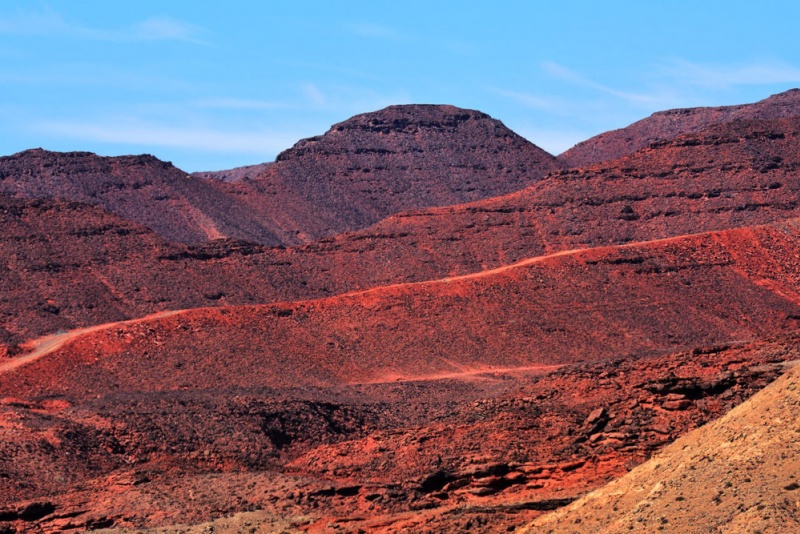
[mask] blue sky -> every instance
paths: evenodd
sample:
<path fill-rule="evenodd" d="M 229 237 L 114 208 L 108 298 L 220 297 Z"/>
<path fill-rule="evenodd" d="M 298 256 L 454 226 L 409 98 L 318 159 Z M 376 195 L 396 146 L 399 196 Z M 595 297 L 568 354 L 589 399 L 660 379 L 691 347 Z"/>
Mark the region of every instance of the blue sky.
<path fill-rule="evenodd" d="M 799 2 L 784 1 L 560 1 L 491 2 L 245 1 L 31 1 L 3 0 L 0 8 L 0 155 L 40 146 L 52 150 L 86 150 L 105 155 L 151 153 L 188 171 L 220 169 L 268 161 L 300 138 L 323 133 L 332 124 L 357 114 L 400 103 L 446 103 L 485 111 L 553 154 L 604 130 L 621 127 L 663 108 L 752 102 L 800 84 Z"/>

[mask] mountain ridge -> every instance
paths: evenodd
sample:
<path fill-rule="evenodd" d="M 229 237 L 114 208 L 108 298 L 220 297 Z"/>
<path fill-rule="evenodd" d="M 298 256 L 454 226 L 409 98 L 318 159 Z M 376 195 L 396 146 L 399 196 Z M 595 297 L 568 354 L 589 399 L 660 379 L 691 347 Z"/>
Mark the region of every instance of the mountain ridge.
<path fill-rule="evenodd" d="M 423 206 L 455 204 L 511 191 L 529 185 L 560 166 L 555 158 L 483 113 L 449 106 L 410 105 L 391 107 L 357 116 L 335 125 L 322 136 L 301 140 L 271 163 L 231 171 L 189 174 L 150 155 L 103 157 L 86 152 L 55 153 L 36 148 L 0 158 L 0 193 L 27 198 L 58 198 L 103 206 L 106 210 L 146 226 L 168 240 L 196 244 L 227 237 L 269 245 L 294 245 L 339 233 L 363 228 L 397 211 Z M 246 180 L 240 178 L 254 171 L 259 174 Z"/>
<path fill-rule="evenodd" d="M 686 108 L 659 111 L 626 127 L 602 133 L 579 143 L 559 155 L 558 159 L 570 167 L 580 167 L 614 159 L 630 154 L 654 142 L 665 140 L 685 134 L 697 132 L 712 125 L 736 120 L 769 119 L 785 118 L 800 115 L 800 89 L 792 89 L 773 95 L 756 103 L 727 106 Z"/>

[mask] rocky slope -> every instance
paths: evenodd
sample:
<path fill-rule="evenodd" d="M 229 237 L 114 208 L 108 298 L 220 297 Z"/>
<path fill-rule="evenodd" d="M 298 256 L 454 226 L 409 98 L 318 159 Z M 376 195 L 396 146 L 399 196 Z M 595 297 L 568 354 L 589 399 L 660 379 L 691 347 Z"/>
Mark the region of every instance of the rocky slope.
<path fill-rule="evenodd" d="M 742 405 L 734 409 L 721 418 L 679 439 L 655 457 L 625 476 L 590 494 L 571 505 L 538 520 L 524 531 L 540 533 L 600 533 L 664 531 L 694 533 L 718 532 L 735 533 L 768 532 L 796 532 L 800 527 L 800 506 L 797 495 L 800 464 L 800 439 L 798 435 L 798 406 L 800 402 L 800 371 L 797 367 Z"/>
<path fill-rule="evenodd" d="M 112 157 L 102 157 L 86 152 L 59 153 L 36 149 L 0 158 L 0 193 L 21 198 L 42 199 L 59 199 L 102 206 L 106 211 L 148 227 L 166 239 L 180 242 L 197 243 L 228 236 L 234 236 L 256 242 L 276 244 L 280 241 L 264 223 L 258 213 L 246 210 L 224 187 L 223 183 L 195 178 L 168 163 L 148 155 Z"/>
<path fill-rule="evenodd" d="M 561 250 L 639 241 L 765 223 L 799 215 L 800 123 L 798 119 L 730 123 L 646 149 L 628 158 L 578 171 L 555 172 L 536 185 L 519 192 L 466 205 L 414 211 L 395 215 L 369 228 L 293 248 L 270 248 L 225 239 L 194 247 L 168 243 L 98 209 L 66 203 L 16 200 L 1 196 L 3 233 L 0 245 L 4 256 L 0 312 L 6 317 L 4 343 L 19 342 L 57 330 L 140 316 L 165 309 L 258 303 L 312 298 L 401 282 L 410 282 L 470 273 Z"/>
<path fill-rule="evenodd" d="M 268 517 L 317 531 L 348 524 L 371 531 L 494 529 L 518 525 L 618 475 L 673 438 L 723 413 L 779 374 L 778 362 L 796 359 L 799 276 L 797 224 L 786 224 L 558 255 L 485 275 L 387 288 L 315 301 L 266 306 L 196 310 L 90 332 L 34 362 L 0 374 L 1 490 L 11 498 L 0 517 L 18 529 L 100 526 L 152 526 L 203 521 L 245 510 L 263 510 Z"/>
<path fill-rule="evenodd" d="M 272 283 L 293 287 L 289 281 L 285 282 L 275 259 L 266 259 L 254 267 L 247 261 L 248 255 L 269 249 L 247 243 L 224 241 L 224 248 L 212 246 L 199 250 L 167 242 L 145 227 L 128 221 L 94 206 L 55 200 L 27 200 L 0 195 L 0 295 L 0 356 L 10 347 L 26 339 L 60 330 L 141 316 L 164 309 L 224 304 L 232 300 L 243 305 L 256 299 L 263 302 L 282 295 L 272 284 L 264 284 L 262 278 L 269 273 Z M 302 286 L 298 283 L 291 294 L 296 295 Z"/>
<path fill-rule="evenodd" d="M 381 287 L 320 300 L 257 306 L 197 309 L 128 326 L 116 326 L 81 337 L 79 342 L 0 378 L 0 390 L 17 395 L 34 396 L 60 394 L 81 397 L 130 390 L 205 389 L 218 382 L 233 387 L 333 386 L 341 383 L 404 380 L 455 373 L 600 360 L 621 355 L 644 355 L 792 332 L 798 326 L 800 233 L 796 221 L 779 225 L 692 236 L 614 248 L 601 248 L 536 258 L 508 268 L 438 281 Z"/>
<path fill-rule="evenodd" d="M 698 132 L 712 125 L 737 120 L 769 119 L 786 118 L 800 115 L 800 89 L 794 89 L 773 96 L 753 104 L 730 106 L 677 109 L 658 112 L 627 127 L 603 133 L 580 143 L 560 155 L 559 160 L 571 167 L 581 167 L 614 159 L 628 155 L 654 142 L 666 140 L 685 134 Z"/>
<path fill-rule="evenodd" d="M 800 183 L 797 179 L 800 166 L 800 118 L 764 121 L 740 121 L 715 126 L 703 131 L 653 145 L 630 156 L 602 164 L 554 173 L 535 185 L 515 193 L 464 205 L 415 211 L 391 216 L 368 230 L 377 236 L 397 236 L 405 247 L 415 247 L 434 257 L 444 258 L 450 255 L 468 257 L 475 265 L 496 266 L 536 254 L 566 249 L 640 241 L 690 233 L 760 224 L 792 217 L 800 205 Z"/>
<path fill-rule="evenodd" d="M 286 243 L 305 241 L 367 226 L 397 212 L 420 207 L 456 204 L 498 195 L 524 188 L 561 166 L 553 157 L 508 129 L 500 122 L 480 112 L 448 106 L 428 105 L 404 105 L 356 116 L 334 126 L 322 136 L 302 140 L 283 153 L 256 178 L 246 183 L 237 183 L 243 204 L 255 206 L 272 219 L 276 231 Z"/>
<path fill-rule="evenodd" d="M 235 182 L 254 179 L 265 172 L 267 168 L 273 164 L 272 162 L 245 166 L 226 170 L 216 171 L 195 172 L 191 175 L 200 178 L 217 180 L 225 182 Z"/>
<path fill-rule="evenodd" d="M 255 179 L 242 179 L 251 169 L 190 175 L 151 156 L 100 157 L 86 152 L 58 153 L 38 149 L 0 158 L 0 193 L 25 198 L 61 199 L 97 205 L 126 219 L 146 226 L 168 240 L 195 244 L 226 237 L 270 245 L 297 244 L 341 232 L 363 228 L 395 212 L 416 207 L 455 204 L 510 192 L 528 186 L 561 165 L 554 158 L 483 113 L 446 106 L 395 106 L 377 112 L 360 115 L 332 127 L 324 136 L 303 140 L 279 156 L 276 163 L 254 167 L 261 172 Z"/>
<path fill-rule="evenodd" d="M 0 506 L 0 527 L 29 531 L 83 530 L 89 527 L 142 528 L 204 522 L 227 516 L 212 526 L 238 525 L 270 532 L 277 524 L 289 531 L 447 532 L 452 531 L 500 532 L 512 529 L 622 474 L 674 438 L 724 413 L 775 378 L 782 369 L 780 362 L 798 357 L 796 337 L 734 346 L 709 347 L 647 359 L 631 358 L 565 366 L 554 372 L 487 372 L 473 376 L 328 388 L 246 389 L 219 388 L 165 393 L 130 391 L 79 401 L 65 397 L 0 399 L 0 483 L 8 500 Z"/>
<path fill-rule="evenodd" d="M 144 227 L 96 206 L 54 199 L 28 199 L 0 193 L 0 308 L 6 352 L 0 363 L 0 532 L 162 527 L 190 523 L 196 528 L 381 532 L 508 531 L 566 504 L 628 471 L 675 438 L 723 414 L 780 375 L 784 362 L 800 358 L 800 224 L 797 219 L 800 118 L 731 122 L 650 146 L 614 162 L 554 173 L 522 191 L 472 203 L 400 213 L 365 229 L 290 248 L 270 247 L 229 239 L 194 245 L 171 243 Z M 489 124 L 485 118 L 454 119 L 459 124 L 359 123 L 356 117 L 346 136 L 366 146 L 377 137 L 408 147 L 434 132 Z M 377 165 L 380 159 L 331 151 L 336 127 L 325 138 L 301 143 L 284 159 L 292 170 L 292 158 Z M 203 180 L 212 189 L 245 198 L 265 183 L 261 179 Z M 112 323 L 32 341 L 37 335 L 105 321 Z M 436 160 L 423 162 L 432 173 L 445 172 Z M 262 210 L 257 190 L 246 210 Z M 665 525 L 640 512 L 648 527 Z M 727 492 L 712 499 L 722 505 Z"/>

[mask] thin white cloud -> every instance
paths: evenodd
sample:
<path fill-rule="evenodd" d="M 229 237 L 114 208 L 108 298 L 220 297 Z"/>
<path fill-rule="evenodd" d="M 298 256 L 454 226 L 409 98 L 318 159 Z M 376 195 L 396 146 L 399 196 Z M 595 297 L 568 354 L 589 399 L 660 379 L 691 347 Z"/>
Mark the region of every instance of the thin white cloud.
<path fill-rule="evenodd" d="M 541 96 L 525 92 L 515 91 L 492 87 L 486 89 L 492 94 L 507 98 L 512 100 L 522 107 L 536 110 L 555 111 L 561 108 L 564 104 L 563 99 L 559 99 Z"/>
<path fill-rule="evenodd" d="M 307 83 L 300 86 L 301 107 L 312 108 L 316 111 L 333 113 L 337 115 L 361 113 L 378 109 L 391 105 L 408 103 L 412 100 L 405 90 L 399 89 L 389 93 L 378 92 L 361 86 L 347 85 L 327 85 L 323 87 L 313 83 Z"/>
<path fill-rule="evenodd" d="M 204 127 L 184 126 L 172 126 L 155 123 L 151 123 L 129 118 L 112 119 L 93 122 L 67 121 L 44 121 L 34 125 L 32 129 L 40 133 L 64 138 L 113 144 L 170 147 L 220 153 L 232 153 L 264 155 L 277 153 L 293 145 L 300 137 L 297 133 L 264 130 L 242 131 L 228 131 Z"/>
<path fill-rule="evenodd" d="M 765 85 L 791 83 L 800 83 L 800 68 L 782 61 L 770 60 L 744 64 L 728 65 L 696 63 L 679 59 L 669 64 L 661 66 L 657 71 L 657 75 L 671 80 L 677 84 L 689 85 L 700 88 L 717 90 L 722 89 L 730 89 L 737 86 L 754 85 Z"/>
<path fill-rule="evenodd" d="M 557 63 L 548 61 L 542 63 L 542 69 L 551 76 L 555 78 L 602 92 L 621 99 L 633 104 L 649 106 L 666 104 L 670 103 L 674 100 L 672 96 L 658 93 L 653 94 L 622 91 L 614 88 L 594 81 L 580 74 Z"/>
<path fill-rule="evenodd" d="M 309 103 L 316 107 L 324 107 L 328 100 L 325 95 L 316 84 L 310 83 L 306 83 L 301 86 L 301 89 L 304 96 Z"/>
<path fill-rule="evenodd" d="M 243 110 L 266 110 L 287 109 L 291 107 L 287 104 L 282 102 L 250 99 L 228 98 L 212 98 L 197 100 L 192 103 L 193 106 L 201 108 L 218 109 Z"/>
<path fill-rule="evenodd" d="M 39 9 L 0 15 L 0 34 L 39 36 L 59 36 L 90 40 L 123 42 L 128 41 L 163 41 L 168 40 L 189 42 L 196 44 L 207 44 L 202 38 L 206 31 L 201 27 L 168 17 L 152 17 L 134 24 L 114 29 L 94 28 L 76 21 L 68 20 L 52 8 L 46 5 Z"/>
<path fill-rule="evenodd" d="M 345 25 L 349 31 L 359 36 L 376 39 L 397 41 L 403 39 L 404 37 L 401 33 L 389 27 L 383 25 L 363 23 L 353 23 Z"/>
<path fill-rule="evenodd" d="M 199 44 L 208 44 L 199 37 L 205 32 L 201 27 L 178 20 L 167 17 L 153 17 L 138 23 L 132 26 L 129 33 L 131 38 L 138 40 L 173 40 L 184 41 Z M 123 32 L 123 36 L 127 32 Z"/>
<path fill-rule="evenodd" d="M 6 14 L 0 15 L 0 33 L 26 35 L 38 35 L 63 33 L 67 31 L 69 27 L 61 15 L 48 6 L 44 6 L 40 9 L 35 11 L 19 11 L 13 14 Z"/>

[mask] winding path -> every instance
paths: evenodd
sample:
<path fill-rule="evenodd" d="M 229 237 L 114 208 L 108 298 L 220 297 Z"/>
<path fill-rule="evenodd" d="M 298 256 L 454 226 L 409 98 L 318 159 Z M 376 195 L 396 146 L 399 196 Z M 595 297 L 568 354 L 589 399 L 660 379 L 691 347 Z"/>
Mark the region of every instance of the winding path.
<path fill-rule="evenodd" d="M 712 231 L 662 238 L 653 240 L 632 242 L 620 245 L 609 245 L 585 248 L 570 249 L 524 259 L 515 263 L 472 273 L 432 280 L 399 283 L 353 291 L 320 299 L 324 300 L 366 295 L 395 289 L 438 284 L 446 284 L 460 281 L 489 277 L 511 270 L 546 261 L 553 258 L 601 250 L 635 248 L 644 245 L 672 242 L 699 235 L 715 235 L 721 232 Z M 192 308 L 177 310 L 165 311 L 134 319 L 101 324 L 46 336 L 30 342 L 33 349 L 30 353 L 0 363 L 0 373 L 8 372 L 35 361 L 59 349 L 68 343 L 84 335 L 113 328 L 119 326 L 124 326 L 184 313 L 200 308 Z M 400 380 L 410 380 L 448 378 L 465 375 L 478 375 L 483 373 L 520 371 L 533 370 L 542 366 L 534 366 L 519 368 L 503 368 L 468 371 L 461 373 L 445 374 L 419 378 L 408 377 Z M 266 305 L 278 303 L 263 303 Z"/>
<path fill-rule="evenodd" d="M 143 317 L 129 320 L 111 322 L 54 334 L 38 339 L 32 342 L 34 349 L 29 353 L 0 364 L 0 373 L 8 372 L 37 360 L 59 349 L 69 342 L 83 335 L 113 328 L 119 326 L 129 325 L 154 319 L 162 318 L 181 313 L 187 310 L 173 310 L 160 312 Z"/>

